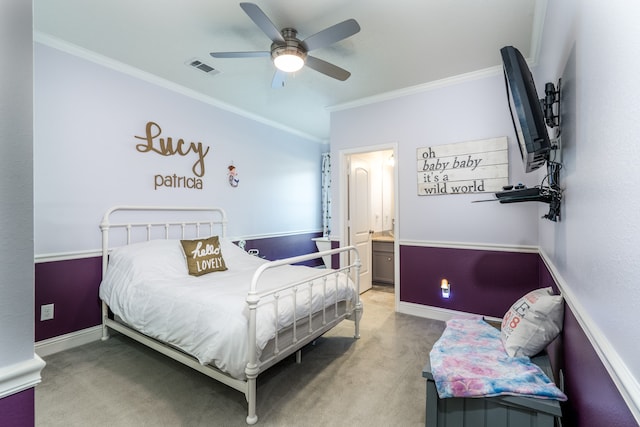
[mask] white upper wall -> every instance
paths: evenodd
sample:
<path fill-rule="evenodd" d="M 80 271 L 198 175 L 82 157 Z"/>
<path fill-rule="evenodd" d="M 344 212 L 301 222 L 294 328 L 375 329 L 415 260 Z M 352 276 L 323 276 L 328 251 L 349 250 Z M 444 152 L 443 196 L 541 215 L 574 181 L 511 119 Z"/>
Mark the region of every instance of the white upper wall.
<path fill-rule="evenodd" d="M 605 353 L 606 365 L 618 371 L 627 393 L 635 394 L 636 412 L 640 406 L 640 361 L 637 344 L 640 340 L 640 329 L 635 325 L 640 304 L 640 198 L 637 191 L 640 186 L 640 79 L 640 33 L 637 28 L 640 5 L 622 0 L 603 2 L 574 0 L 549 3 L 539 64 L 536 74 L 536 82 L 556 81 L 567 68 L 562 84 L 565 94 L 563 102 L 570 112 L 563 125 L 563 168 L 560 182 L 566 189 L 564 195 L 563 220 L 557 224 L 544 224 L 540 230 L 540 244 L 559 272 L 578 312 L 586 313 L 588 332 L 595 341 L 596 349 Z"/>
<path fill-rule="evenodd" d="M 36 42 L 35 49 L 34 94 L 35 252 L 37 256 L 99 249 L 100 245 L 99 221 L 109 206 L 118 204 L 141 205 L 219 206 L 227 211 L 229 218 L 228 236 L 256 236 L 287 232 L 321 230 L 320 179 L 321 154 L 328 149 L 326 145 L 294 135 L 220 109 L 201 101 L 118 71 L 117 64 L 110 68 Z M 152 152 L 143 153 L 136 150 L 136 145 L 147 143 L 135 136 L 145 136 L 147 122 L 156 122 L 162 131 L 154 143 L 158 149 L 160 138 L 172 138 L 174 145 L 182 138 L 186 144 L 202 142 L 203 151 L 209 149 L 204 159 L 205 169 L 201 189 L 155 187 L 155 175 L 195 178 L 192 168 L 199 158 L 196 154 L 165 156 Z M 228 184 L 228 167 L 235 164 L 240 182 L 235 189 Z"/>
<path fill-rule="evenodd" d="M 339 183 L 342 178 L 339 169 L 339 153 L 382 144 L 397 143 L 398 195 L 399 210 L 396 214 L 400 240 L 437 241 L 510 245 L 537 245 L 539 214 L 536 204 L 528 203 L 501 205 L 495 202 L 476 203 L 472 201 L 492 198 L 493 194 L 418 196 L 417 183 L 417 148 L 507 136 L 509 141 L 509 176 L 512 183 L 521 182 L 529 186 L 538 185 L 540 177 L 537 173 L 525 174 L 517 145 L 509 111 L 503 77 L 497 70 L 493 75 L 392 100 L 332 113 L 331 150 L 334 166 L 332 180 L 334 235 L 341 231 L 340 216 Z"/>

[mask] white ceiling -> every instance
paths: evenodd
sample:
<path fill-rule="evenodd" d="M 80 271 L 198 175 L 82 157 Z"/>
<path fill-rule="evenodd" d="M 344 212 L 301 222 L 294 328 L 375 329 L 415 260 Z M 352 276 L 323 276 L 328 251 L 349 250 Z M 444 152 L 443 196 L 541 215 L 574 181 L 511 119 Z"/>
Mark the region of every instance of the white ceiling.
<path fill-rule="evenodd" d="M 142 75 L 220 106 L 319 140 L 328 140 L 330 110 L 369 102 L 421 90 L 448 78 L 500 69 L 499 49 L 507 44 L 518 47 L 525 57 L 535 58 L 538 38 L 545 12 L 546 0 L 335 0 L 310 1 L 292 0 L 253 0 L 278 28 L 292 27 L 298 30 L 298 38 L 303 39 L 336 23 L 353 17 L 360 24 L 361 32 L 329 47 L 312 51 L 313 55 L 352 72 L 351 77 L 342 83 L 306 67 L 287 79 L 285 88 L 271 89 L 274 66 L 269 58 L 215 59 L 208 54 L 213 51 L 240 51 L 269 50 L 271 42 L 239 6 L 239 1 L 223 0 L 108 0 L 34 0 L 34 27 L 36 40 L 134 74 Z M 184 64 L 193 58 L 197 58 L 220 71 L 217 75 L 208 75 Z"/>

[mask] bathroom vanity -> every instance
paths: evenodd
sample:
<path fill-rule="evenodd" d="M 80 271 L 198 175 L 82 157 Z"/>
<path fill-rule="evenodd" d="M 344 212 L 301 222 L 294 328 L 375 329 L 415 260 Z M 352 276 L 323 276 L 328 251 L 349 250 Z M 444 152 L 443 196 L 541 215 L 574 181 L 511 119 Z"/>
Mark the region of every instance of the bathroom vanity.
<path fill-rule="evenodd" d="M 388 235 L 376 236 L 372 236 L 372 281 L 375 283 L 380 283 L 394 285 L 395 272 L 394 267 L 395 263 L 394 244 L 394 238 Z"/>

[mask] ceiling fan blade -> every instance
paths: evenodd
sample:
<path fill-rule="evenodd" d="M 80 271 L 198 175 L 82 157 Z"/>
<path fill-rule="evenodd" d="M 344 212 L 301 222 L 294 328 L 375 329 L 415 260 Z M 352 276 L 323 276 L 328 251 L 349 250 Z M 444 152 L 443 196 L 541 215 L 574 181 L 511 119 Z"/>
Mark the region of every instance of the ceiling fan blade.
<path fill-rule="evenodd" d="M 259 28 L 274 42 L 280 42 L 284 43 L 285 41 L 279 30 L 275 26 L 263 11 L 255 4 L 246 2 L 241 2 L 240 6 Z"/>
<path fill-rule="evenodd" d="M 334 25 L 306 38 L 302 43 L 308 51 L 328 46 L 339 41 L 349 37 L 359 32 L 361 28 L 355 19 L 349 19 Z"/>
<path fill-rule="evenodd" d="M 249 51 L 247 52 L 211 52 L 210 55 L 215 58 L 240 58 L 261 57 L 267 57 L 272 54 L 268 51 Z"/>
<path fill-rule="evenodd" d="M 271 86 L 275 89 L 284 87 L 285 85 L 285 81 L 287 73 L 278 69 L 276 69 L 276 71 L 273 77 Z"/>
<path fill-rule="evenodd" d="M 350 77 L 351 73 L 337 66 L 315 57 L 307 56 L 306 61 L 306 65 L 313 69 L 330 77 L 334 78 L 338 80 L 344 81 Z"/>

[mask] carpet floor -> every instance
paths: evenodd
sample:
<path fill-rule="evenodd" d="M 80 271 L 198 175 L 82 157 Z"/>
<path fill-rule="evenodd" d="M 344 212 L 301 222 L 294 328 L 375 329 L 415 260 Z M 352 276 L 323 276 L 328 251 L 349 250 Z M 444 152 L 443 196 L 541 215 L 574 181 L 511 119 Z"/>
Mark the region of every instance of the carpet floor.
<path fill-rule="evenodd" d="M 296 364 L 294 356 L 287 358 L 258 377 L 257 396 L 258 426 L 425 426 L 425 381 L 421 375 L 429 351 L 444 329 L 444 322 L 395 313 L 393 293 L 373 289 L 362 294 L 364 309 L 361 325 L 361 339 L 353 339 L 353 322 L 346 320 L 302 351 L 302 364 Z M 247 405 L 243 394 L 215 381 L 121 335 L 115 334 L 108 340 L 95 342 L 45 357 L 46 366 L 42 372 L 42 383 L 36 387 L 36 427 L 78 426 L 140 427 L 147 426 L 245 426 Z"/>

